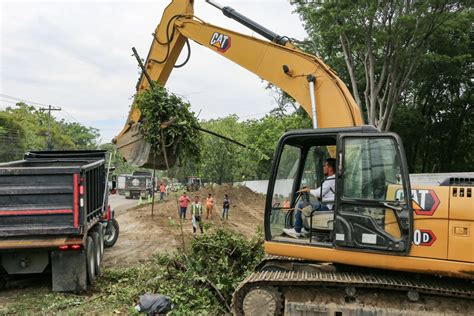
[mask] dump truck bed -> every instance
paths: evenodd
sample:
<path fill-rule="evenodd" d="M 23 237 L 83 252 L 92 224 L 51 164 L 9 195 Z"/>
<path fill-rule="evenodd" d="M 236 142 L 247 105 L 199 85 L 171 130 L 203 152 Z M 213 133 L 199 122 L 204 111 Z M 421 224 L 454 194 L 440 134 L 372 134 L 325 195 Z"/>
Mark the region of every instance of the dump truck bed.
<path fill-rule="evenodd" d="M 75 235 L 83 234 L 89 223 L 98 217 L 102 210 L 104 196 L 105 180 L 104 172 L 105 152 L 101 151 L 81 151 L 77 152 L 33 152 L 26 154 L 24 160 L 0 164 L 0 236 Z"/>

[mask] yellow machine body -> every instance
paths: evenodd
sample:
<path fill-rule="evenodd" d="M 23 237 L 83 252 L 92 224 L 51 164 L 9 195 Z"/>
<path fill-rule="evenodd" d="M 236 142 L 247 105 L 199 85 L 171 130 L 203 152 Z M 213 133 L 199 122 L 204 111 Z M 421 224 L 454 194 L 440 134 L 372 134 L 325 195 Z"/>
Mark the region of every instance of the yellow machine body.
<path fill-rule="evenodd" d="M 265 251 L 270 254 L 326 262 L 330 262 L 382 269 L 437 275 L 470 279 L 474 279 L 474 211 L 474 197 L 472 193 L 474 188 L 457 186 L 428 186 L 412 188 L 413 196 L 416 195 L 414 203 L 413 240 L 410 252 L 406 255 L 391 255 L 334 248 L 317 247 L 310 245 L 293 244 L 270 241 L 265 242 Z M 393 236 L 397 234 L 396 230 L 391 232 Z"/>
<path fill-rule="evenodd" d="M 346 86 L 336 74 L 319 58 L 301 51 L 289 42 L 283 45 L 259 39 L 206 23 L 193 15 L 193 0 L 174 0 L 165 10 L 156 31 L 145 65 L 147 71 L 151 78 L 164 86 L 187 39 L 190 39 L 241 66 L 283 90 L 295 99 L 308 113 L 312 115 L 308 80 L 307 75 L 316 76 L 315 92 L 318 127 L 323 128 L 361 126 L 363 122 L 360 110 Z M 451 185 L 447 186 L 417 187 L 413 188 L 413 241 L 408 254 L 384 254 L 368 251 L 353 251 L 336 247 L 320 247 L 308 244 L 272 241 L 265 241 L 265 249 L 268 254 L 366 267 L 451 276 L 474 280 L 474 206 L 473 187 Z M 141 137 L 139 130 L 141 114 L 138 108 L 132 105 L 126 124 L 115 140 L 118 149 L 128 161 L 141 166 L 151 166 L 152 161 L 149 149 Z M 148 89 L 149 83 L 142 73 L 137 86 L 138 94 Z M 390 212 L 387 213 L 386 229 L 396 236 L 398 227 L 391 225 Z M 394 186 L 390 194 L 398 194 Z M 174 30 L 172 39 L 167 36 Z"/>

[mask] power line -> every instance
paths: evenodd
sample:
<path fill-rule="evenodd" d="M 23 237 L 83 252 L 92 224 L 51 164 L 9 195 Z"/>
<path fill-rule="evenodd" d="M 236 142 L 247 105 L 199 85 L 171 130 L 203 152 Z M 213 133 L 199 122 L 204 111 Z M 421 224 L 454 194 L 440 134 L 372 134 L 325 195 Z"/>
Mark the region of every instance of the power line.
<path fill-rule="evenodd" d="M 35 107 L 42 106 L 47 106 L 47 105 L 33 101 L 28 100 L 12 96 L 4 94 L 0 94 L 0 96 L 1 96 L 8 99 L 16 100 L 21 102 L 28 103 L 33 106 L 36 105 Z"/>
<path fill-rule="evenodd" d="M 62 110 L 71 118 L 73 118 L 71 119 L 77 122 L 77 123 L 83 125 L 78 121 L 80 120 L 78 120 L 70 113 L 64 109 Z"/>
<path fill-rule="evenodd" d="M 37 109 L 39 106 L 41 111 L 41 107 L 49 107 L 49 105 L 48 105 L 34 101 L 28 100 L 21 98 L 9 95 L 4 94 L 0 94 L 1 97 L 9 99 L 27 103 L 32 106 L 36 107 Z M 60 109 L 65 112 L 68 116 L 67 119 L 70 120 L 76 121 L 78 123 L 82 125 L 79 120 L 74 117 L 71 113 L 67 111 L 63 108 Z M 0 100 L 1 101 L 3 101 L 11 103 L 18 103 L 13 101 L 7 100 Z"/>

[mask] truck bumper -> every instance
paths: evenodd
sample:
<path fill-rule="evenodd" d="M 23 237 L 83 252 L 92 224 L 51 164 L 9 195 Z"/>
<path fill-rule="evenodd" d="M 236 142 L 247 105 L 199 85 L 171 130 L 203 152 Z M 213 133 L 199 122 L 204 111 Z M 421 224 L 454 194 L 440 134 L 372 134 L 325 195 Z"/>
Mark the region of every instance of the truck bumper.
<path fill-rule="evenodd" d="M 21 274 L 42 273 L 48 265 L 49 261 L 49 255 L 48 251 L 26 251 L 7 253 L 3 253 L 1 257 L 1 262 L 3 267 L 8 274 Z"/>

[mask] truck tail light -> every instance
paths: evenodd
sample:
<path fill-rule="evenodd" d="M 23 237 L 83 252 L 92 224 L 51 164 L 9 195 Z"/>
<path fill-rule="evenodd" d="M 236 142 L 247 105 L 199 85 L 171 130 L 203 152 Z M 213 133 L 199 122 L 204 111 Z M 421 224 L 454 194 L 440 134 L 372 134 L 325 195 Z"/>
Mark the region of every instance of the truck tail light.
<path fill-rule="evenodd" d="M 80 250 L 82 247 L 82 245 L 78 244 L 74 244 L 72 245 L 62 245 L 58 247 L 60 249 L 58 250 L 63 250 L 63 251 L 71 249 L 69 250 Z"/>

